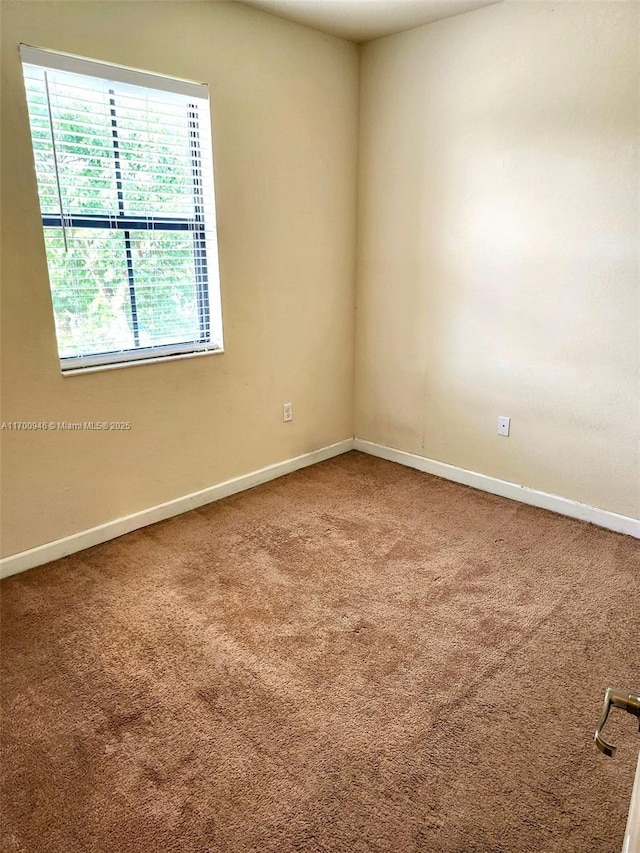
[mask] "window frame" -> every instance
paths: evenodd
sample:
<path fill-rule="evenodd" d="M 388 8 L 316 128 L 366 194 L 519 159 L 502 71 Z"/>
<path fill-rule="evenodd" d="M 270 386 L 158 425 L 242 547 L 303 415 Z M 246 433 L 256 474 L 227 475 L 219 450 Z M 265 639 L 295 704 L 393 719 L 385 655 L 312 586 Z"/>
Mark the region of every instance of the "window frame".
<path fill-rule="evenodd" d="M 50 104 L 46 70 L 57 70 L 96 78 L 104 83 L 115 82 L 187 97 L 185 123 L 189 136 L 189 151 L 192 180 L 193 216 L 172 216 L 148 214 L 126 214 L 118 132 L 117 92 L 112 86 L 108 89 L 111 127 L 111 137 L 117 196 L 117 213 L 97 214 L 83 212 L 76 215 L 63 211 L 61 195 L 59 214 L 41 213 L 41 227 L 60 229 L 66 244 L 66 229 L 101 229 L 123 233 L 128 295 L 134 347 L 74 356 L 62 356 L 58 342 L 58 355 L 63 376 L 95 371 L 224 352 L 222 334 L 222 310 L 219 280 L 217 236 L 215 221 L 215 195 L 213 177 L 213 153 L 210 151 L 210 209 L 206 211 L 203 181 L 203 153 L 200 141 L 200 124 L 202 119 L 210 122 L 208 88 L 206 84 L 183 80 L 20 44 L 20 55 L 23 66 L 37 66 L 44 70 L 47 104 Z M 141 346 L 136 301 L 136 279 L 132 256 L 131 231 L 151 231 L 190 232 L 193 238 L 194 283 L 199 333 L 198 338 L 167 344 Z M 210 268 L 213 264 L 215 273 L 219 341 L 212 338 Z M 59 177 L 51 112 L 50 118 L 56 181 Z M 205 116 L 201 116 L 199 107 L 206 102 Z M 47 257 L 47 267 L 51 289 L 51 271 Z"/>

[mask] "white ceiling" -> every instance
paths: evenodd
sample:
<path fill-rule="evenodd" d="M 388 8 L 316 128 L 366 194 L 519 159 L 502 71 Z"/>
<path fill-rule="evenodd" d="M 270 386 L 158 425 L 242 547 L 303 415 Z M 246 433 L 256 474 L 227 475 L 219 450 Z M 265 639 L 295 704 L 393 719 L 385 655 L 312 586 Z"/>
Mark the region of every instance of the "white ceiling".
<path fill-rule="evenodd" d="M 241 0 L 241 1 L 279 16 L 357 42 L 362 42 L 456 15 L 495 3 L 501 0 Z"/>

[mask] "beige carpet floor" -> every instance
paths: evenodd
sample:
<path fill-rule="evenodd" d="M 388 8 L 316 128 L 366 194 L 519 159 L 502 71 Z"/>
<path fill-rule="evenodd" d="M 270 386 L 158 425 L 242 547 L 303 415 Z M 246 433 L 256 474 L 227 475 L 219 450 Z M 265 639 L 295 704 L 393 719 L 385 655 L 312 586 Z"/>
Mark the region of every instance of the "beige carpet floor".
<path fill-rule="evenodd" d="M 595 750 L 591 737 L 608 683 L 640 690 L 640 547 L 635 540 L 355 453 L 349 454 L 7 580 L 2 584 L 2 850 L 14 853 L 206 853 L 393 853 L 473 851 L 619 853 L 640 741 L 632 717 L 615 711 L 608 734 L 620 749 L 612 761 Z"/>

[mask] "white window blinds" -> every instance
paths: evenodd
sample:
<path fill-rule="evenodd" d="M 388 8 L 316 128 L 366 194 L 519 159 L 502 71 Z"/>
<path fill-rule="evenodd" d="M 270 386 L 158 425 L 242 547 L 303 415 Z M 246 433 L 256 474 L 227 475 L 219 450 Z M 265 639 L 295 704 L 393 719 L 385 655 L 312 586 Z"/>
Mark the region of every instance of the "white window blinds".
<path fill-rule="evenodd" d="M 208 93 L 207 86 L 22 46 L 21 50 L 60 361 L 63 371 L 222 349 L 222 338 Z"/>

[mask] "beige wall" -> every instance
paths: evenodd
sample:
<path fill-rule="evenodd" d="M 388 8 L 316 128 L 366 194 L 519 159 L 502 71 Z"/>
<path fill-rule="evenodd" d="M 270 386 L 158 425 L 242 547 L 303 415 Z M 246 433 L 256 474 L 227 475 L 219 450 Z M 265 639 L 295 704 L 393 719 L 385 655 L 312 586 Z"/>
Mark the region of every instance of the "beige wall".
<path fill-rule="evenodd" d="M 506 2 L 365 45 L 362 58 L 356 373 L 356 433 L 359 437 L 630 516 L 640 517 L 638 453 L 640 436 L 638 243 L 639 235 L 638 152 L 638 4 L 612 2 Z M 496 435 L 497 415 L 512 416 L 512 435 L 507 440 Z"/>
<path fill-rule="evenodd" d="M 239 5 L 222 3 L 131 2 L 2 2 L 2 421 L 130 420 L 131 433 L 3 433 L 3 555 L 15 553 L 352 436 L 353 432 L 353 327 L 358 71 L 356 46 Z M 208 83 L 211 91 L 225 340 L 225 354 L 63 378 L 58 363 L 18 47 L 22 42 Z M 282 403 L 294 403 L 294 422 L 282 423 Z"/>
<path fill-rule="evenodd" d="M 131 433 L 2 433 L 2 554 L 14 554 L 354 435 L 353 328 L 358 122 L 358 55 L 355 46 L 237 4 L 195 2 L 2 2 L 2 421 L 131 421 Z M 638 456 L 639 412 L 638 6 L 633 3 L 527 3 L 509 2 L 377 41 L 362 49 L 356 340 L 356 434 L 360 437 L 631 516 L 640 516 Z M 63 378 L 59 372 L 18 50 L 19 41 L 210 83 L 211 90 L 226 353 L 220 355 Z M 512 416 L 511 438 L 496 437 L 496 418 Z M 294 401 L 294 423 L 281 422 L 284 401 Z"/>

